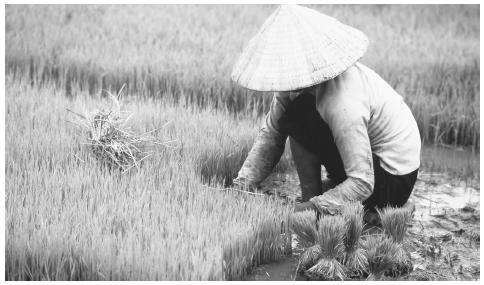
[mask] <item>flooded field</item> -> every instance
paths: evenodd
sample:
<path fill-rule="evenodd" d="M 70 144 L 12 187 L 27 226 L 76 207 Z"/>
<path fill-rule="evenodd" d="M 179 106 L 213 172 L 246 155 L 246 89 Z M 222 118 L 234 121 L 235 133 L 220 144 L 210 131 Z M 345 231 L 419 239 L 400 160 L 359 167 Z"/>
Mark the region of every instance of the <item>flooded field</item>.
<path fill-rule="evenodd" d="M 428 172 L 424 169 L 419 173 L 419 177 L 411 197 L 416 207 L 412 224 L 408 232 L 407 250 L 410 254 L 413 265 L 413 272 L 399 280 L 478 280 L 480 275 L 480 194 L 479 177 L 463 179 L 447 173 Z M 295 274 L 298 258 L 303 249 L 298 246 L 296 236 L 293 234 L 293 253 L 280 261 L 259 266 L 248 276 L 247 280 L 306 280 L 306 278 Z M 289 173 L 273 175 L 272 179 L 263 186 L 265 190 L 292 200 L 300 195 L 297 175 L 294 171 Z M 446 151 L 428 148 L 423 151 L 424 154 L 439 151 L 449 156 L 440 159 L 449 161 L 459 159 L 477 167 L 474 171 L 478 174 L 479 164 L 479 155 L 471 156 L 470 152 L 450 150 Z"/>
<path fill-rule="evenodd" d="M 285 255 L 290 239 L 281 239 L 289 230 L 289 219 L 293 209 L 284 199 L 223 191 L 232 183 L 252 146 L 273 97 L 273 93 L 248 90 L 231 81 L 230 74 L 241 51 L 277 5 L 5 5 L 5 261 L 5 279 L 12 280 L 305 280 L 294 274 L 300 248 L 294 236 L 291 255 Z M 474 280 L 479 278 L 480 220 L 479 216 L 480 78 L 480 6 L 473 5 L 310 5 L 315 9 L 361 30 L 370 36 L 370 45 L 361 62 L 374 70 L 401 95 L 415 116 L 423 143 L 442 146 L 423 149 L 422 170 L 412 198 L 417 206 L 407 245 L 415 269 L 405 280 Z M 110 102 L 111 94 L 119 94 L 124 91 L 122 108 L 133 114 L 127 127 L 136 134 L 150 134 L 165 142 L 176 142 L 176 147 L 157 147 L 138 169 L 122 174 L 103 166 L 86 146 L 87 132 L 81 132 L 67 109 L 80 113 L 94 113 Z M 272 193 L 293 201 L 300 195 L 297 176 L 287 143 L 285 153 L 264 187 Z"/>

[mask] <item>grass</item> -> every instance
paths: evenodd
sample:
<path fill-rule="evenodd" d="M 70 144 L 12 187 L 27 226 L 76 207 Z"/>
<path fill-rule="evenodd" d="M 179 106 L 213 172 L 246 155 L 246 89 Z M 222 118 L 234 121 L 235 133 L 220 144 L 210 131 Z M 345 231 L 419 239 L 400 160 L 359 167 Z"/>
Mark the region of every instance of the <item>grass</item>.
<path fill-rule="evenodd" d="M 256 264 L 277 258 L 286 251 L 290 208 L 271 198 L 215 190 L 229 185 L 245 159 L 260 126 L 261 117 L 268 109 L 272 94 L 246 91 L 230 82 L 230 70 L 240 51 L 276 6 L 270 5 L 168 5 L 151 6 L 97 5 L 6 5 L 6 93 L 6 189 L 6 280 L 223 280 L 240 279 Z M 415 115 L 424 143 L 472 149 L 468 158 L 448 160 L 435 148 L 423 150 L 422 168 L 449 171 L 468 177 L 478 177 L 480 136 L 479 127 L 479 5 L 326 5 L 313 7 L 361 29 L 370 36 L 371 44 L 363 62 L 375 70 L 402 94 Z M 126 108 L 134 113 L 129 126 L 139 134 L 164 127 L 152 134 L 164 141 L 177 140 L 177 149 L 159 148 L 139 169 L 122 175 L 103 166 L 82 147 L 77 132 L 65 121 L 73 118 L 64 108 L 81 112 L 94 110 L 104 103 L 109 92 L 118 91 L 126 83 Z M 394 249 L 378 239 L 368 256 L 373 278 L 380 278 L 385 268 L 379 265 L 381 252 L 391 255 Z M 293 166 L 287 150 L 276 170 L 283 171 Z M 319 256 L 322 246 L 312 252 Z"/>
<path fill-rule="evenodd" d="M 184 100 L 203 107 L 208 106 L 237 113 L 262 115 L 267 111 L 271 97 L 242 89 L 230 81 L 230 71 L 238 55 L 266 18 L 275 9 L 275 5 L 160 5 L 156 6 L 92 5 L 79 6 L 49 5 L 38 6 L 6 5 L 6 71 L 17 76 L 27 76 L 35 83 L 54 82 L 68 96 L 75 96 L 76 86 L 94 95 L 104 89 L 117 90 L 126 82 L 129 92 L 149 97 L 170 97 L 177 101 Z M 471 146 L 477 152 L 480 144 L 479 93 L 479 5 L 310 5 L 312 7 L 360 29 L 369 35 L 371 44 L 363 62 L 375 70 L 404 96 L 416 118 L 424 143 Z"/>
<path fill-rule="evenodd" d="M 276 259 L 285 252 L 289 208 L 273 198 L 213 190 L 202 186 L 201 168 L 223 177 L 213 160 L 206 160 L 207 154 L 236 152 L 241 146 L 233 143 L 241 137 L 254 138 L 256 130 L 252 122 L 228 119 L 229 115 L 205 110 L 193 110 L 158 101 L 127 100 L 126 109 L 133 111 L 132 128 L 140 133 L 170 122 L 154 135 L 181 142 L 176 150 L 160 148 L 155 155 L 145 160 L 140 170 L 121 174 L 104 167 L 81 146 L 77 132 L 66 121 L 71 115 L 64 108 L 74 110 L 91 109 L 103 102 L 84 93 L 70 100 L 60 91 L 51 87 L 32 87 L 7 75 L 6 95 L 6 279 L 11 280 L 206 280 L 241 279 L 254 264 Z M 211 179 L 211 187 L 222 188 L 223 178 Z M 238 158 L 233 156 L 232 167 L 240 167 Z"/>

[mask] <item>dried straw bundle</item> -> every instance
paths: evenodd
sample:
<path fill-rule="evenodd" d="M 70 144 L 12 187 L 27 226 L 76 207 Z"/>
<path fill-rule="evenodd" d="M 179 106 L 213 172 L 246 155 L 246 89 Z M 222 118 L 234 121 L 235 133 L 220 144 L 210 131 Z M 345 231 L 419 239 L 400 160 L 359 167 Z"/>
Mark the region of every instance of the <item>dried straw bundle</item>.
<path fill-rule="evenodd" d="M 68 109 L 67 110 L 77 116 L 77 120 L 73 123 L 78 126 L 87 138 L 87 142 L 83 143 L 88 146 L 97 159 L 111 167 L 120 169 L 123 173 L 134 167 L 139 168 L 143 160 L 154 154 L 154 151 L 147 151 L 147 149 L 152 148 L 157 145 L 161 145 L 169 147 L 172 141 L 162 142 L 150 134 L 156 130 L 154 130 L 141 134 L 134 134 L 127 125 L 128 121 L 131 117 L 132 113 L 125 111 L 121 111 L 119 99 L 124 89 L 124 85 L 116 96 L 109 94 L 114 106 L 107 109 L 101 109 L 94 112 L 87 112 L 83 115 Z"/>
<path fill-rule="evenodd" d="M 318 242 L 322 250 L 322 257 L 318 262 L 318 263 L 305 272 L 310 279 L 327 280 L 344 280 L 346 277 L 346 271 L 344 266 L 338 261 L 344 253 L 344 245 L 345 223 L 342 216 L 322 216 L 319 221 Z"/>
<path fill-rule="evenodd" d="M 387 207 L 382 210 L 378 210 L 384 232 L 388 238 L 391 238 L 397 245 L 398 249 L 396 253 L 395 262 L 394 266 L 389 270 L 388 274 L 392 276 L 400 276 L 408 273 L 412 271 L 413 267 L 409 255 L 405 251 L 403 247 L 404 240 L 408 226 L 411 222 L 412 214 L 410 210 L 406 208 L 401 208 Z"/>
<path fill-rule="evenodd" d="M 365 255 L 365 251 L 359 247 L 362 233 L 364 225 L 363 224 L 364 206 L 359 202 L 352 202 L 354 203 L 349 203 L 343 206 L 342 211 L 342 215 L 345 221 L 345 225 L 346 233 L 344 237 L 345 250 L 344 254 L 343 263 L 348 269 L 350 276 L 361 276 L 367 272 L 368 265 L 368 261 Z"/>
<path fill-rule="evenodd" d="M 380 280 L 385 272 L 390 269 L 394 266 L 397 253 L 398 249 L 398 244 L 394 243 L 391 239 L 381 235 L 374 235 L 367 238 L 364 244 L 366 250 L 370 273 L 367 280 Z"/>

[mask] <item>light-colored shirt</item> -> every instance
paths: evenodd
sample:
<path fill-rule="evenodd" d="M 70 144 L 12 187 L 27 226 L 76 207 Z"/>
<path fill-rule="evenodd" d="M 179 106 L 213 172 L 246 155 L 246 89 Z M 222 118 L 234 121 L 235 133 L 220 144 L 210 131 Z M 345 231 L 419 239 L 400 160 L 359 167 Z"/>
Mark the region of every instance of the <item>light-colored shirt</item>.
<path fill-rule="evenodd" d="M 365 201 L 373 192 L 374 178 L 372 152 L 379 157 L 381 167 L 391 174 L 404 175 L 416 170 L 420 164 L 420 155 L 421 141 L 417 124 L 410 110 L 400 95 L 375 72 L 361 63 L 357 63 L 334 79 L 324 82 L 315 88 L 316 108 L 324 122 L 328 124 L 341 157 L 347 177 L 346 180 L 321 195 L 310 199 L 321 212 L 332 212 L 348 201 Z M 266 116 L 255 142 L 236 179 L 246 181 L 257 185 L 269 175 L 283 153 L 286 140 L 288 135 L 282 131 L 279 120 L 291 101 L 290 97 L 276 91 L 269 112 Z"/>

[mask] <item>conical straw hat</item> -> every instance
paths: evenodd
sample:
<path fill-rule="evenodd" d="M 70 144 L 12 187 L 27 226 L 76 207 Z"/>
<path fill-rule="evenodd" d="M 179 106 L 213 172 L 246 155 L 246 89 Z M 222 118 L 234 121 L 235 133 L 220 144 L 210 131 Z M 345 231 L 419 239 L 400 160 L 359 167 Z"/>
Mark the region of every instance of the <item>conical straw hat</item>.
<path fill-rule="evenodd" d="M 295 90 L 315 85 L 338 76 L 362 57 L 368 47 L 368 39 L 362 32 L 349 26 L 343 24 L 333 18 L 308 8 L 296 5 L 282 5 L 267 19 L 259 31 L 250 41 L 235 65 L 232 72 L 232 80 L 246 88 L 261 91 L 286 91 Z"/>

